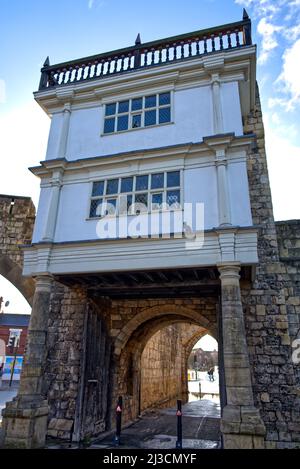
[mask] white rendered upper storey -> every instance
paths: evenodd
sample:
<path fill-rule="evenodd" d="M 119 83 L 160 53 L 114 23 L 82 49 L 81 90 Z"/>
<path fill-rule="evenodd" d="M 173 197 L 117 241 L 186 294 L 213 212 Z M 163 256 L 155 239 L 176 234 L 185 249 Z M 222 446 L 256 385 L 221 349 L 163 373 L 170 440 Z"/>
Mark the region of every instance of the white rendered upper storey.
<path fill-rule="evenodd" d="M 257 261 L 256 244 L 256 230 L 252 225 L 246 164 L 248 150 L 255 136 L 243 134 L 243 119 L 255 106 L 256 47 L 251 44 L 251 23 L 245 12 L 243 21 L 145 44 L 138 39 L 133 47 L 53 66 L 46 61 L 42 73 L 39 90 L 34 97 L 51 118 L 51 123 L 46 158 L 41 165 L 30 169 L 41 178 L 41 192 L 33 238 L 33 245 L 25 250 L 24 273 L 33 275 L 40 272 L 64 273 L 106 270 L 123 270 L 130 260 L 132 269 L 197 265 L 213 265 L 226 259 L 252 265 Z M 197 205 L 203 206 L 205 237 L 204 246 L 193 254 L 186 249 L 186 240 L 174 237 L 163 239 L 167 232 L 182 233 L 187 222 L 183 204 Z M 119 228 L 106 240 L 99 238 L 99 224 L 105 215 L 110 226 L 124 218 L 124 205 L 133 207 L 140 202 L 146 207 L 141 216 L 140 236 L 134 239 L 120 234 Z M 162 217 L 167 212 L 169 225 L 159 219 L 153 238 L 150 219 Z M 127 211 L 126 223 L 127 229 L 136 212 Z M 194 218 L 189 224 L 189 229 L 198 230 Z M 166 208 L 171 202 L 176 204 L 170 209 Z M 112 211 L 105 209 L 110 204 Z"/>

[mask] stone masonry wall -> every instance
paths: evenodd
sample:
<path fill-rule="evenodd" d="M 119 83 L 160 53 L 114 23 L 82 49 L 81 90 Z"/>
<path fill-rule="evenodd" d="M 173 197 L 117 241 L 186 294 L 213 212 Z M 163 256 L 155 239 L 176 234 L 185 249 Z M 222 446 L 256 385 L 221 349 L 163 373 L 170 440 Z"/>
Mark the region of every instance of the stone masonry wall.
<path fill-rule="evenodd" d="M 166 407 L 174 405 L 177 399 L 181 398 L 182 392 L 181 334 L 180 333 L 180 325 L 175 325 L 166 327 L 156 333 L 148 342 L 142 354 L 141 363 L 141 411 L 153 407 Z"/>
<path fill-rule="evenodd" d="M 14 285 L 24 296 L 31 305 L 34 292 L 34 281 L 30 278 L 25 278 L 22 276 L 23 256 L 20 246 L 31 242 L 32 235 L 35 218 L 35 208 L 32 200 L 28 197 L 24 197 L 5 195 L 0 195 L 0 275 L 2 275 Z"/>
<path fill-rule="evenodd" d="M 179 323 L 166 327 L 154 334 L 147 343 L 142 354 L 141 363 L 141 411 L 153 407 L 167 407 L 175 405 L 177 399 L 187 400 L 188 396 L 187 381 L 187 362 L 192 348 L 195 344 L 206 332 L 206 330 L 198 326 L 185 323 Z"/>
<path fill-rule="evenodd" d="M 266 427 L 266 447 L 275 448 L 282 448 L 299 446 L 300 438 L 300 418 L 299 385 L 296 374 L 295 366 L 292 362 L 291 336 L 289 326 L 289 315 L 295 316 L 300 301 L 299 296 L 295 294 L 286 264 L 280 263 L 276 229 L 274 221 L 265 150 L 264 132 L 258 91 L 256 109 L 249 115 L 243 131 L 256 134 L 257 140 L 248 158 L 248 175 L 253 223 L 259 226 L 258 246 L 259 264 L 256 268 L 254 282 L 241 285 L 248 345 L 249 350 L 255 401 L 259 408 Z"/>
<path fill-rule="evenodd" d="M 280 260 L 285 267 L 290 281 L 289 289 L 290 295 L 286 306 L 289 326 L 289 333 L 292 341 L 300 339 L 300 220 L 289 220 L 287 221 L 283 221 L 275 222 L 279 249 Z M 299 387 L 300 385 L 300 363 L 295 368 L 296 381 Z M 293 349 L 296 351 L 297 343 L 295 341 Z"/>
<path fill-rule="evenodd" d="M 48 331 L 48 352 L 46 368 L 45 392 L 48 396 L 49 410 L 49 417 L 48 436 L 62 438 L 70 438 L 70 434 L 73 433 L 80 392 L 80 377 L 82 373 L 82 361 L 85 317 L 87 304 L 86 293 L 79 287 L 75 287 L 71 289 L 55 284 L 52 294 L 51 299 L 50 313 Z"/>
<path fill-rule="evenodd" d="M 142 352 L 154 332 L 188 316 L 190 335 L 186 332 L 181 336 L 190 348 L 191 333 L 197 339 L 195 332 L 201 325 L 203 330 L 216 330 L 216 298 L 125 300 L 112 301 L 103 297 L 92 301 L 81 287 L 66 288 L 56 283 L 51 299 L 48 339 L 48 352 L 45 388 L 50 406 L 48 436 L 57 438 L 68 439 L 73 435 L 73 439 L 80 440 L 94 436 L 113 427 L 115 423 L 114 409 L 119 395 L 123 396 L 124 407 L 122 420 L 124 424 L 136 418 L 139 412 L 139 396 L 141 361 Z M 181 382 L 183 392 L 186 386 L 182 376 L 186 374 L 186 351 L 181 347 L 181 355 L 176 349 L 179 345 L 179 326 L 167 334 L 169 338 L 165 347 L 161 346 L 161 357 L 169 360 L 172 352 L 174 364 L 164 382 L 165 392 L 177 397 L 176 384 Z M 168 383 L 171 371 L 177 363 L 179 371 L 177 378 Z M 122 341 L 122 350 L 118 349 Z M 193 326 L 197 321 L 199 325 Z"/>

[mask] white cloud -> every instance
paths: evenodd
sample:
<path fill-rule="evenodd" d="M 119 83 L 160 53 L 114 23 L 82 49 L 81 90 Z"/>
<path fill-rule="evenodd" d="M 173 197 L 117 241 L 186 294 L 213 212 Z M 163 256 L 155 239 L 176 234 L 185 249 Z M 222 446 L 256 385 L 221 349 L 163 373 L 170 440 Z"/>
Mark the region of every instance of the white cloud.
<path fill-rule="evenodd" d="M 271 114 L 271 119 L 274 124 L 279 125 L 281 121 L 280 122 L 280 118 L 277 112 L 273 112 L 275 113 Z"/>
<path fill-rule="evenodd" d="M 88 8 L 91 9 L 95 6 L 98 7 L 102 7 L 107 3 L 103 0 L 88 0 Z"/>
<path fill-rule="evenodd" d="M 284 105 L 288 111 L 289 110 L 293 109 L 296 105 L 300 103 L 300 82 L 298 72 L 299 74 L 300 52 L 300 39 L 298 39 L 290 48 L 286 50 L 283 56 L 283 63 L 282 70 L 276 82 L 282 86 L 282 91 L 287 94 L 287 99 L 285 100 Z"/>
<path fill-rule="evenodd" d="M 272 50 L 276 48 L 278 44 L 276 37 L 276 34 L 282 30 L 282 26 L 277 26 L 267 21 L 266 18 L 262 18 L 259 22 L 257 28 L 258 33 L 262 36 L 263 40 L 262 41 L 262 45 L 260 54 L 258 59 L 258 63 L 262 64 L 266 62 Z"/>
<path fill-rule="evenodd" d="M 282 2 L 283 1 L 278 0 L 274 2 L 274 0 L 235 0 L 235 3 L 245 7 L 246 8 L 253 8 L 253 13 L 256 18 L 267 15 L 269 19 L 273 18 L 280 9 L 280 4 L 281 6 Z M 286 1 L 284 0 L 283 0 L 284 3 Z"/>
<path fill-rule="evenodd" d="M 283 33 L 284 36 L 287 41 L 292 42 L 296 40 L 300 35 L 300 24 L 298 24 L 296 25 L 288 28 L 284 28 Z"/>
<path fill-rule="evenodd" d="M 280 220 L 300 218 L 300 206 L 299 202 L 300 198 L 299 180 L 300 168 L 300 146 L 294 145 L 289 141 L 289 137 L 279 135 L 282 130 L 281 126 L 277 128 L 269 122 L 268 114 L 265 112 L 264 117 L 266 140 L 266 149 L 268 161 L 268 167 L 273 201 L 274 215 L 276 220 Z"/>

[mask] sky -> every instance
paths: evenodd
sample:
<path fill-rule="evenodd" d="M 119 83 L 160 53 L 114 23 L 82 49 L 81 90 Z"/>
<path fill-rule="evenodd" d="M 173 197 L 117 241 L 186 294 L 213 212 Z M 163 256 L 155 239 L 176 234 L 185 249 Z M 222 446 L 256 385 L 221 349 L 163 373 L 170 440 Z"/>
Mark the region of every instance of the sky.
<path fill-rule="evenodd" d="M 207 334 L 201 338 L 194 346 L 193 349 L 197 349 L 200 348 L 205 351 L 211 351 L 218 350 L 218 342 L 211 336 Z"/>
<path fill-rule="evenodd" d="M 52 64 L 133 45 L 138 32 L 144 42 L 241 20 L 244 6 L 252 21 L 252 37 L 258 48 L 257 75 L 262 105 L 266 137 L 266 147 L 275 218 L 279 220 L 300 218 L 300 186 L 299 182 L 300 166 L 300 81 L 298 75 L 300 59 L 300 0 L 190 0 L 186 2 L 179 0 L 153 0 L 149 2 L 129 0 L 0 0 L 0 193 L 31 196 L 37 207 L 40 181 L 27 170 L 29 166 L 36 165 L 45 158 L 45 154 L 50 121 L 34 100 L 32 94 L 38 87 L 41 66 L 48 55 Z M 18 300 L 11 287 L 0 277 L 0 295 L 12 300 L 7 312 L 26 312 L 27 305 L 22 298 Z"/>

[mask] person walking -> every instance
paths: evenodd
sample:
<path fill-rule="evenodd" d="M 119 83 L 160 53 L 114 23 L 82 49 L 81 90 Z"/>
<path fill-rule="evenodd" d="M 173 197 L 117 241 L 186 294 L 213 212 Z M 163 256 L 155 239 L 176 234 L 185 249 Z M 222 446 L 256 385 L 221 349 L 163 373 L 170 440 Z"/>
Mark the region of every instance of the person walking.
<path fill-rule="evenodd" d="M 210 381 L 214 381 L 214 367 L 213 367 L 211 368 L 210 368 L 208 372 L 209 378 Z"/>

